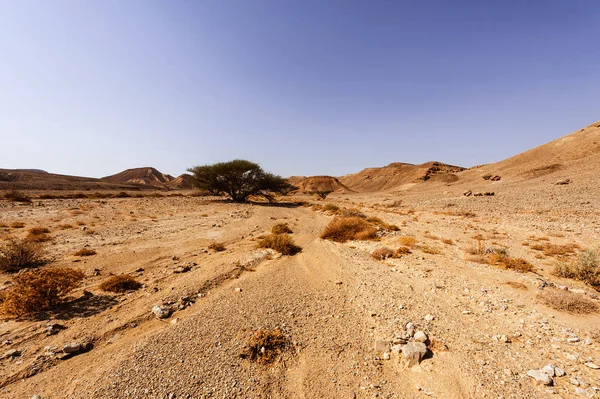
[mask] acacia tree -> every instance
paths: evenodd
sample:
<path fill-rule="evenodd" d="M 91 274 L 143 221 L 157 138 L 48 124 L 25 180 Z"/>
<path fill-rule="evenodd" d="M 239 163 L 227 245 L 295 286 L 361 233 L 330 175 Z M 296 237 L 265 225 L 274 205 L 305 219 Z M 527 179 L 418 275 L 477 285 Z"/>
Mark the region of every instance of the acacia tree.
<path fill-rule="evenodd" d="M 295 188 L 285 179 L 279 176 L 264 171 L 258 164 L 245 160 L 232 160 L 234 161 L 216 163 L 211 165 L 197 166 L 187 169 L 193 174 L 196 179 L 196 186 L 201 189 L 207 190 L 215 195 L 220 195 L 227 194 L 236 202 L 245 202 L 250 195 L 262 195 L 269 199 L 271 198 L 271 194 L 278 193 L 286 194 Z"/>

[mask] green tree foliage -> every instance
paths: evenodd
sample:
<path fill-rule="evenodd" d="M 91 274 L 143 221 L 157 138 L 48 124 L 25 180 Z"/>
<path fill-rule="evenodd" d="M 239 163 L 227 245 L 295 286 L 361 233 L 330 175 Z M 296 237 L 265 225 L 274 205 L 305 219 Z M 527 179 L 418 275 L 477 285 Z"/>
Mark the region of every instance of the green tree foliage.
<path fill-rule="evenodd" d="M 193 174 L 197 181 L 196 186 L 201 189 L 206 190 L 215 195 L 220 195 L 227 194 L 236 202 L 245 202 L 250 195 L 262 195 L 271 200 L 271 195 L 277 193 L 286 194 L 296 188 L 287 182 L 287 180 L 279 176 L 264 171 L 258 164 L 245 160 L 235 160 L 227 162 L 223 162 L 210 165 L 198 166 L 187 169 Z"/>

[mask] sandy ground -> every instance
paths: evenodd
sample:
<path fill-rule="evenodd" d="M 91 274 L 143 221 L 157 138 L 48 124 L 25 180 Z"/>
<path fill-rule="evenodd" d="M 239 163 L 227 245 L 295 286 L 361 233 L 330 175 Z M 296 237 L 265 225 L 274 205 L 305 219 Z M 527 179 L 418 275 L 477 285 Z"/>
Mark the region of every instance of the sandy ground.
<path fill-rule="evenodd" d="M 25 222 L 24 229 L 0 228 L 1 238 L 22 237 L 30 227 L 49 227 L 51 238 L 47 255 L 54 261 L 46 267 L 78 267 L 87 274 L 82 287 L 73 292 L 73 300 L 55 314 L 36 320 L 20 321 L 7 319 L 0 324 L 0 334 L 5 350 L 18 349 L 22 355 L 0 359 L 0 398 L 158 398 L 495 398 L 598 397 L 600 371 L 584 364 L 600 364 L 600 318 L 598 314 L 576 315 L 552 309 L 540 301 L 545 285 L 554 283 L 599 303 L 598 293 L 580 282 L 552 277 L 551 270 L 556 260 L 530 248 L 537 241 L 555 244 L 577 243 L 583 248 L 597 247 L 600 234 L 598 208 L 586 200 L 585 190 L 569 196 L 555 193 L 564 187 L 552 186 L 549 194 L 534 188 L 526 200 L 508 186 L 495 197 L 466 198 L 459 189 L 419 194 L 333 195 L 324 202 L 309 198 L 311 203 L 335 203 L 400 226 L 400 231 L 385 233 L 380 241 L 336 243 L 318 238 L 333 216 L 304 206 L 271 206 L 217 202 L 197 197 L 54 200 L 35 201 L 32 206 L 0 202 L 0 223 Z M 526 258 L 538 271 L 524 274 L 470 261 L 465 250 L 478 243 L 471 237 L 482 235 L 484 244 L 507 247 L 512 256 Z M 262 364 L 240 357 L 249 336 L 260 328 L 278 328 L 288 337 L 288 347 L 272 364 Z M 411 322 L 428 335 L 430 352 L 418 366 L 410 367 L 390 348 Z M 283 221 L 288 223 L 302 252 L 294 256 L 276 256 L 257 248 L 256 238 Z M 135 275 L 145 288 L 126 294 L 108 294 L 97 287 L 111 272 Z M 414 236 L 418 244 L 403 258 L 378 261 L 369 254 L 381 245 L 397 249 L 400 236 Z M 526 374 L 550 364 L 564 369 L 566 376 L 555 377 L 553 387 L 540 384 Z M 64 359 L 54 349 L 71 342 L 93 343 L 92 350 Z M 183 308 L 166 319 L 158 320 L 150 313 L 153 305 L 164 303 Z M 66 326 L 55 335 L 44 334 L 49 321 Z M 84 246 L 98 251 L 96 255 L 83 258 L 72 255 Z M 226 250 L 218 253 L 207 248 L 214 241 L 224 242 Z M 12 276 L 2 275 L 5 288 Z M 183 265 L 191 270 L 176 274 Z"/>

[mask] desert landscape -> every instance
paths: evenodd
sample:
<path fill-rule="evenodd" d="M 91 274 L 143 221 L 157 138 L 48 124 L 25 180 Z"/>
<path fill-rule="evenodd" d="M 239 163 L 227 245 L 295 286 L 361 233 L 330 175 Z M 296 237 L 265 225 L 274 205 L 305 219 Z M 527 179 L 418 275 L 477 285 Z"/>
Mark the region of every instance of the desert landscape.
<path fill-rule="evenodd" d="M 100 179 L 58 175 L 37 170 L 0 170 L 0 264 L 3 268 L 0 292 L 2 311 L 0 365 L 0 398 L 493 398 L 600 397 L 600 128 L 599 122 L 500 162 L 466 168 L 433 161 L 419 165 L 396 163 L 341 176 L 290 176 L 296 191 L 265 200 L 256 196 L 240 203 L 193 188 L 194 176 L 185 174 L 176 178 L 150 167 L 132 169 Z M 35 290 L 47 292 L 53 277 L 62 283 L 51 304 L 36 301 Z M 32 250 L 36 256 L 18 267 L 16 250 Z"/>

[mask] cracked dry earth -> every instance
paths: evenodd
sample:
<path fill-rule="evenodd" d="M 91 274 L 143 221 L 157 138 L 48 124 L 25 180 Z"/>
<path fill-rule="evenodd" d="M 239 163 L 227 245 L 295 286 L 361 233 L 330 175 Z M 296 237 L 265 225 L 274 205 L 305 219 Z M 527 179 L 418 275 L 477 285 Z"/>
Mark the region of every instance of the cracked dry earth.
<path fill-rule="evenodd" d="M 380 241 L 353 241 L 341 244 L 318 238 L 333 216 L 307 207 L 246 205 L 217 202 L 192 197 L 92 200 L 43 200 L 31 206 L 0 205 L 0 220 L 6 224 L 21 220 L 27 227 L 44 226 L 51 230 L 50 267 L 79 267 L 87 274 L 82 287 L 73 293 L 73 300 L 54 314 L 32 321 L 5 320 L 0 329 L 6 352 L 14 348 L 21 354 L 0 359 L 0 398 L 167 398 L 493 398 L 598 397 L 600 371 L 585 365 L 600 364 L 600 318 L 597 313 L 582 315 L 566 313 L 545 306 L 538 297 L 553 283 L 598 302 L 597 292 L 579 282 L 550 276 L 552 259 L 543 259 L 521 242 L 549 233 L 544 223 L 533 223 L 529 213 L 513 212 L 509 221 L 478 211 L 476 217 L 454 216 L 436 204 L 416 210 L 386 208 L 362 203 L 349 196 L 333 196 L 326 201 L 355 208 L 401 227 L 399 232 L 383 232 Z M 532 261 L 538 272 L 523 274 L 469 261 L 464 253 L 476 234 L 508 247 L 516 255 Z M 258 329 L 280 329 L 289 340 L 283 352 L 267 365 L 241 357 L 249 336 Z M 283 221 L 288 223 L 302 252 L 294 256 L 279 256 L 257 248 L 256 238 Z M 410 367 L 396 345 L 406 343 L 408 322 L 427 335 L 428 352 L 420 363 Z M 109 273 L 129 273 L 145 284 L 141 290 L 126 294 L 106 294 L 97 287 Z M 369 255 L 380 246 L 398 247 L 397 240 L 404 235 L 414 236 L 420 245 L 402 258 L 379 261 Z M 567 375 L 553 378 L 553 386 L 545 386 L 526 374 L 550 364 L 563 370 Z M 598 238 L 591 233 L 564 232 L 549 239 L 556 243 L 575 242 L 586 248 Z M 62 356 L 55 350 L 70 342 L 92 343 L 93 349 L 71 356 Z M 177 310 L 167 319 L 156 319 L 149 310 L 160 303 L 170 304 Z M 98 253 L 82 259 L 71 254 L 86 245 Z M 67 327 L 52 335 L 45 334 L 49 320 Z M 214 241 L 224 242 L 227 250 L 215 253 L 207 247 Z M 3 237 L 24 235 L 24 230 L 4 228 Z M 422 251 L 423 245 L 437 248 L 438 255 Z M 71 224 L 76 228 L 60 230 L 60 224 Z"/>

